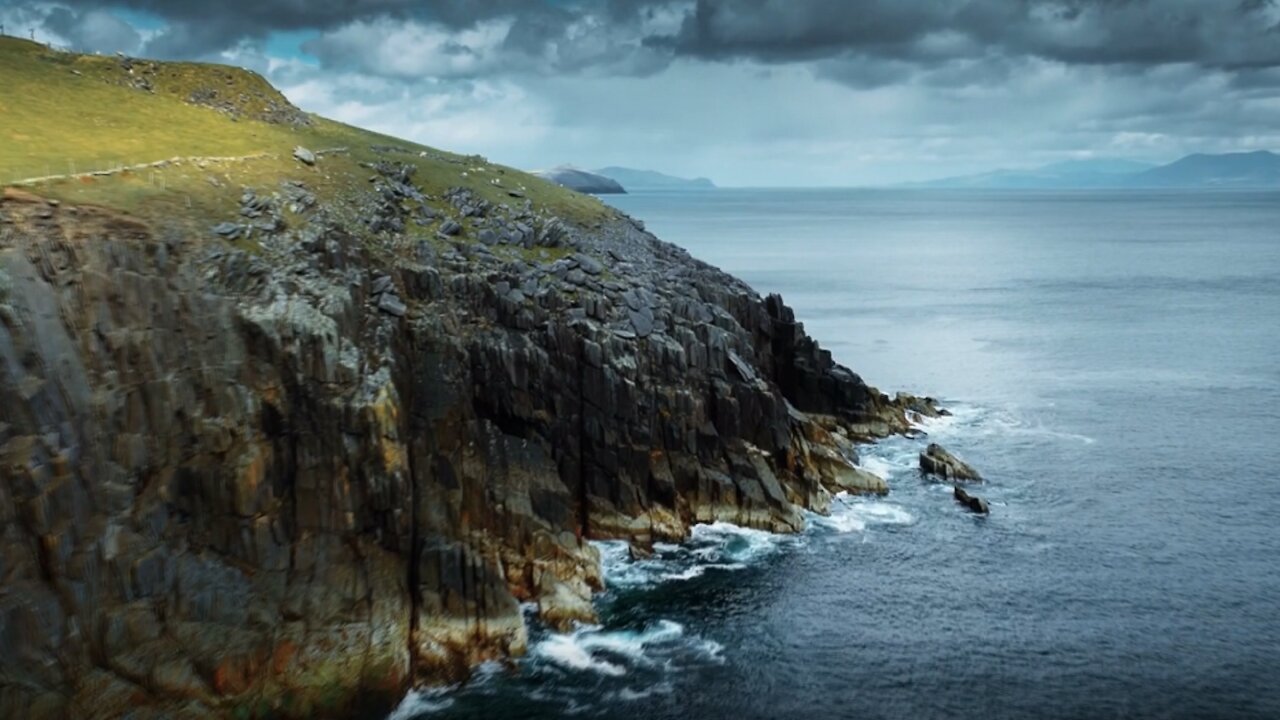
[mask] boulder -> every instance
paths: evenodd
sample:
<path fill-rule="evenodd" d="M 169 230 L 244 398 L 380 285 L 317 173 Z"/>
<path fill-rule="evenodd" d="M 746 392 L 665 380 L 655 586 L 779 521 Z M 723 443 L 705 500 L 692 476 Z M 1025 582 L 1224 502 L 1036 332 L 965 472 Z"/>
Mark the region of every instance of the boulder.
<path fill-rule="evenodd" d="M 919 457 L 920 467 L 923 473 L 939 476 L 946 479 L 978 482 L 982 482 L 983 478 L 976 470 L 956 457 L 936 443 L 931 443 Z"/>
<path fill-rule="evenodd" d="M 439 232 L 445 236 L 457 236 L 462 230 L 462 226 L 456 221 L 452 219 L 446 219 L 441 225 Z"/>
<path fill-rule="evenodd" d="M 293 157 L 304 164 L 310 166 L 315 166 L 317 159 L 314 152 L 302 146 L 297 146 L 293 152 Z"/>
<path fill-rule="evenodd" d="M 212 230 L 215 234 L 228 239 L 236 239 L 242 232 L 242 227 L 238 224 L 227 222 L 223 222 L 214 226 Z"/>
<path fill-rule="evenodd" d="M 959 486 L 954 486 L 954 497 L 957 502 L 972 512 L 978 514 L 984 515 L 989 514 L 989 505 L 984 499 L 971 495 Z"/>
<path fill-rule="evenodd" d="M 604 266 L 601 262 L 590 256 L 580 253 L 576 253 L 572 258 L 577 261 L 579 267 L 586 273 L 590 275 L 600 275 L 604 270 Z"/>
<path fill-rule="evenodd" d="M 407 311 L 407 307 L 400 298 L 392 293 L 383 294 L 378 297 L 377 306 L 380 311 L 396 317 L 403 317 Z"/>

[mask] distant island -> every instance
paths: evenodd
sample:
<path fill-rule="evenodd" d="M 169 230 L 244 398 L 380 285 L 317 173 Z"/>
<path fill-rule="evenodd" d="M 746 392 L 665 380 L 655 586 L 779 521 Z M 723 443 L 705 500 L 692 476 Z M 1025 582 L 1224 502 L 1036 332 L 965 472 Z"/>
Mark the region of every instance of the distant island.
<path fill-rule="evenodd" d="M 1014 189 L 1175 188 L 1280 188 L 1280 155 L 1267 151 L 1242 153 L 1189 155 L 1169 164 L 1157 166 L 1151 164 L 1121 159 L 1096 159 L 1062 162 L 1031 169 L 1006 169 L 908 184 L 909 187 L 930 188 Z"/>
<path fill-rule="evenodd" d="M 549 170 L 532 172 L 534 175 L 569 189 L 588 194 L 626 194 L 624 187 L 615 180 L 605 176 L 576 168 L 568 165 L 563 165 Z"/>
<path fill-rule="evenodd" d="M 703 177 L 689 179 L 670 175 L 650 170 L 644 170 L 613 166 L 594 170 L 595 175 L 603 176 L 614 180 L 630 191 L 649 190 L 697 190 L 716 189 L 715 185 L 710 179 Z"/>

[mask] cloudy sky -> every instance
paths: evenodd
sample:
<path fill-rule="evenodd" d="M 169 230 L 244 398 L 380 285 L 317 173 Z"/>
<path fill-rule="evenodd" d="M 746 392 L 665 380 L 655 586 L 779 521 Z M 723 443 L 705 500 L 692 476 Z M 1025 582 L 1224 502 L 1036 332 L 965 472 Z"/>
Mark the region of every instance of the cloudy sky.
<path fill-rule="evenodd" d="M 48 3 L 0 0 L 0 21 L 9 31 L 80 50 L 230 62 L 260 70 L 302 108 L 372 129 L 530 169 L 568 163 L 588 168 L 616 164 L 712 178 L 725 185 L 852 185 L 888 183 L 1094 156 L 1166 161 L 1187 153 L 1280 148 L 1280 0 L 219 0 L 98 0 Z"/>

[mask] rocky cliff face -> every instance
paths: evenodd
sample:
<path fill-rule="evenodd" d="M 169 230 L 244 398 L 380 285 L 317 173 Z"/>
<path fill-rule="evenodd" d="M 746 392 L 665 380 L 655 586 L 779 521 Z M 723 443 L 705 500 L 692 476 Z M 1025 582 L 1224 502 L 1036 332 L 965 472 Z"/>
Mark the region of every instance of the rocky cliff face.
<path fill-rule="evenodd" d="M 914 398 L 886 399 L 817 347 L 779 297 L 760 298 L 745 285 L 640 230 L 623 216 L 589 232 L 526 210 L 467 206 L 481 221 L 478 236 L 411 242 L 393 232 L 371 234 L 318 209 L 304 226 L 271 229 L 257 250 L 233 250 L 226 242 L 96 208 L 59 206 L 10 190 L 0 204 L 0 717 L 113 717 L 137 707 L 132 717 L 347 717 L 395 702 L 410 683 L 459 680 L 479 661 L 516 656 L 527 642 L 520 603 L 534 602 L 543 621 L 559 627 L 591 616 L 590 594 L 603 586 L 592 538 L 627 538 L 637 545 L 684 538 L 693 523 L 721 520 L 784 532 L 800 528 L 802 508 L 823 509 L 832 490 L 883 491 L 883 485 L 852 468 L 853 442 L 902 430 Z"/>

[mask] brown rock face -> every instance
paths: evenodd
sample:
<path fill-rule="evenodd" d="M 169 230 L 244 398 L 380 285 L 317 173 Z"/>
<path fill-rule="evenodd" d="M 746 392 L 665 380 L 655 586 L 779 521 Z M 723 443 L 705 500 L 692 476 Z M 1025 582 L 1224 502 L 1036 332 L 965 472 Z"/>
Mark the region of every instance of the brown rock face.
<path fill-rule="evenodd" d="M 590 233 L 557 225 L 557 243 L 569 243 L 590 261 L 506 259 L 465 240 L 406 246 L 402 239 L 357 240 L 332 220 L 267 238 L 257 254 L 93 208 L 56 207 L 32 196 L 8 194 L 0 212 L 0 718 L 113 717 L 132 707 L 136 717 L 346 717 L 394 703 L 410 683 L 462 679 L 476 662 L 519 655 L 527 642 L 519 602 L 536 602 L 545 621 L 560 627 L 591 616 L 590 594 L 602 587 L 598 556 L 588 538 L 625 538 L 644 548 L 657 539 L 682 539 L 695 522 L 722 520 L 775 531 L 800 528 L 802 508 L 823 509 L 833 489 L 882 490 L 850 473 L 854 441 L 906 428 L 905 403 L 887 399 L 818 349 L 777 296 L 763 300 L 742 284 L 621 220 Z"/>
<path fill-rule="evenodd" d="M 922 472 L 953 480 L 979 482 L 983 481 L 982 476 L 973 468 L 939 445 L 932 443 L 920 454 L 919 461 Z"/>

